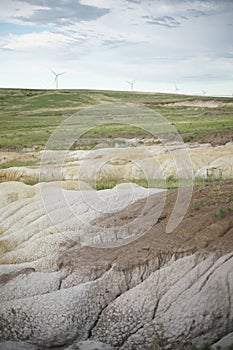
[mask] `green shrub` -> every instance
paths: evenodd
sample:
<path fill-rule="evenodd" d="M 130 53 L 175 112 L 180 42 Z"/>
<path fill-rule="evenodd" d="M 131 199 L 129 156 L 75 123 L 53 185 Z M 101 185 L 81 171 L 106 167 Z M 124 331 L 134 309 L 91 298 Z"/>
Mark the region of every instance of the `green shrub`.
<path fill-rule="evenodd" d="M 199 204 L 195 203 L 193 205 L 193 209 L 197 211 L 197 210 L 201 209 L 200 208 Z"/>
<path fill-rule="evenodd" d="M 226 216 L 227 214 L 227 212 L 223 209 L 225 208 L 220 207 L 217 213 L 216 212 L 216 217 L 220 219 Z"/>

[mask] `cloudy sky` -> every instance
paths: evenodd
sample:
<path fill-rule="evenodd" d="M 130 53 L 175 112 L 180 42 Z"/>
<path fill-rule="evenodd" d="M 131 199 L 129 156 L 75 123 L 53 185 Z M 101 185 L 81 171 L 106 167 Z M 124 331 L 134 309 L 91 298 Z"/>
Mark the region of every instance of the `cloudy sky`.
<path fill-rule="evenodd" d="M 1 9 L 0 14 L 0 52 L 1 58 L 0 73 L 0 87 L 53 88 L 53 76 L 49 68 L 58 73 L 67 72 L 59 78 L 59 88 L 83 88 L 125 90 L 130 89 L 130 85 L 126 82 L 135 80 L 134 89 L 141 91 L 175 91 L 175 84 L 179 92 L 202 94 L 202 88 L 207 94 L 232 95 L 233 88 L 233 0 L 0 0 Z"/>

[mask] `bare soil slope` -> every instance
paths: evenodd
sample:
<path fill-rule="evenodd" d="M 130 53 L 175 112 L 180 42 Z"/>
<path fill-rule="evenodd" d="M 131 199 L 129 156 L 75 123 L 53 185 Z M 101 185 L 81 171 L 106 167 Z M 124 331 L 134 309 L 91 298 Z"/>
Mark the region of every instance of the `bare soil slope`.
<path fill-rule="evenodd" d="M 166 260 L 174 254 L 180 255 L 187 254 L 191 254 L 195 252 L 206 253 L 217 252 L 220 256 L 233 251 L 233 183 L 230 181 L 226 182 L 215 182 L 207 185 L 203 185 L 198 186 L 194 189 L 192 201 L 188 211 L 181 224 L 171 233 L 165 233 L 166 226 L 177 197 L 177 190 L 173 190 L 168 192 L 164 209 L 157 223 L 142 237 L 130 244 L 122 247 L 111 249 L 99 249 L 88 247 L 81 247 L 77 245 L 68 250 L 60 257 L 58 262 L 60 266 L 64 265 L 72 267 L 83 265 L 83 266 L 93 264 L 93 266 L 101 265 L 106 266 L 110 265 L 114 262 L 115 266 L 119 266 L 124 269 L 128 267 L 138 266 L 141 263 L 158 257 Z M 138 217 L 139 213 L 142 213 L 145 202 L 143 199 L 122 211 L 115 214 L 105 216 L 92 222 L 105 228 L 116 226 L 122 226 Z M 154 195 L 155 203 L 158 203 L 158 196 L 163 196 L 164 193 Z M 152 217 L 155 212 L 155 207 L 151 206 L 150 211 Z"/>

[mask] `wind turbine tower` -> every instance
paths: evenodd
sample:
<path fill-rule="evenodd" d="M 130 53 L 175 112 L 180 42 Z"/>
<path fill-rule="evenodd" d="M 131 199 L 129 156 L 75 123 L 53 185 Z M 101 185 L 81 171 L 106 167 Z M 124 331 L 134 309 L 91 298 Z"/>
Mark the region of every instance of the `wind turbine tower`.
<path fill-rule="evenodd" d="M 131 87 L 131 91 L 134 91 L 134 86 L 135 80 L 131 81 L 126 81 L 130 86 Z"/>
<path fill-rule="evenodd" d="M 64 74 L 65 74 L 65 72 L 59 73 L 57 73 L 51 69 L 50 70 L 55 77 L 54 80 L 54 85 L 57 90 L 59 86 L 58 83 L 58 77 Z"/>
<path fill-rule="evenodd" d="M 203 88 L 202 90 L 203 96 L 207 95 L 206 94 L 206 92 Z"/>
<path fill-rule="evenodd" d="M 179 92 L 177 91 L 181 91 L 180 90 L 177 85 L 175 81 L 174 80 L 175 90 L 177 94 Z"/>

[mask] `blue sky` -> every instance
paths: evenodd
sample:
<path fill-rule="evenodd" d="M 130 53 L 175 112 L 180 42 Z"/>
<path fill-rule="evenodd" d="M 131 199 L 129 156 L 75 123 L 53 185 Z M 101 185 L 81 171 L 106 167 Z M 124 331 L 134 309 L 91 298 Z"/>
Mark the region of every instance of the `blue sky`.
<path fill-rule="evenodd" d="M 131 86 L 125 82 L 135 80 L 134 89 L 141 91 L 162 91 L 175 92 L 175 82 L 179 92 L 201 94 L 203 89 L 208 94 L 231 95 L 233 91 L 233 0 L 88 0 L 1 0 L 0 27 L 0 53 L 1 57 L 0 74 L 0 87 L 53 88 L 54 78 L 49 68 L 58 73 L 67 72 L 59 78 L 59 88 L 78 88 L 128 90 Z"/>

